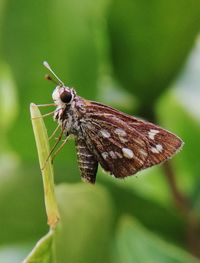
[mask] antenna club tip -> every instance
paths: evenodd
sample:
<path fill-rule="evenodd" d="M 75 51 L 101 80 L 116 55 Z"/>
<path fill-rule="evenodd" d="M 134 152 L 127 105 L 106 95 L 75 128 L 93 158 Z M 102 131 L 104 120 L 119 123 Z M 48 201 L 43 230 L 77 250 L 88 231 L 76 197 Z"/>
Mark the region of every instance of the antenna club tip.
<path fill-rule="evenodd" d="M 43 61 L 43 65 L 51 72 L 58 81 L 61 86 L 64 86 L 64 84 L 58 77 L 54 72 L 49 65 L 47 61 Z M 45 77 L 49 80 L 51 80 L 53 79 L 49 76 Z"/>
<path fill-rule="evenodd" d="M 47 68 L 49 68 L 49 65 L 47 61 L 43 61 L 43 65 Z"/>

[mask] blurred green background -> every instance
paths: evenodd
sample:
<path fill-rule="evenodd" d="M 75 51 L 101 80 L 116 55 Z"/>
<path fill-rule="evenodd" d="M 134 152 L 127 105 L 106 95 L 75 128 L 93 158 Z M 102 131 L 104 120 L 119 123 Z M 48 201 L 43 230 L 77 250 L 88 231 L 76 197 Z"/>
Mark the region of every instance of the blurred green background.
<path fill-rule="evenodd" d="M 34 248 L 33 252 L 25 262 L 70 262 L 74 263 L 93 262 L 120 263 L 173 262 L 199 262 L 200 254 L 200 71 L 200 0 L 155 0 L 151 1 L 133 0 L 81 0 L 49 0 L 28 1 L 24 0 L 0 0 L 0 262 L 22 262 Z M 62 80 L 69 86 L 75 87 L 79 95 L 88 99 L 97 100 L 129 113 L 159 124 L 180 136 L 186 142 L 183 150 L 166 165 L 152 168 L 121 181 L 112 178 L 99 170 L 95 187 L 81 182 L 76 161 L 74 142 L 70 141 L 54 161 L 56 193 L 62 220 L 55 232 L 48 232 L 44 202 L 42 181 L 29 112 L 29 103 L 52 103 L 51 95 L 54 85 L 44 80 L 45 69 L 42 65 L 42 60 L 47 60 Z M 51 117 L 44 119 L 50 135 L 56 126 Z M 49 109 L 43 109 L 44 114 Z"/>

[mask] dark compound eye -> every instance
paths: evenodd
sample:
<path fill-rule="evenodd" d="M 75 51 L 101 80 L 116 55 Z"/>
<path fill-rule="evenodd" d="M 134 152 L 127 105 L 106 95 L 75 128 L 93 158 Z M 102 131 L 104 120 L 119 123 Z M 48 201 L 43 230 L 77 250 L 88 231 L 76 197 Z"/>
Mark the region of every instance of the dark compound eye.
<path fill-rule="evenodd" d="M 61 101 L 65 103 L 69 103 L 70 102 L 72 98 L 72 94 L 69 92 L 65 91 L 61 93 L 60 96 Z"/>

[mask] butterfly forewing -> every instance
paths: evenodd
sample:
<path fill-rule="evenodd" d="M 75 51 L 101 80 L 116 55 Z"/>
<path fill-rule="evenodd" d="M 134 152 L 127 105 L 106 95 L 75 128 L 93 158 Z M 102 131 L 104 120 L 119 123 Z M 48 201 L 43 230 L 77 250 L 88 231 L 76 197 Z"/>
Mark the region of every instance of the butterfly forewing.
<path fill-rule="evenodd" d="M 122 178 L 134 174 L 140 170 L 162 162 L 166 160 L 176 153 L 183 143 L 177 136 L 155 125 L 130 116 L 115 110 L 105 105 L 98 103 L 89 101 L 87 104 L 85 117 L 82 126 L 83 134 L 88 147 L 95 156 L 105 170 L 108 171 L 116 177 Z"/>

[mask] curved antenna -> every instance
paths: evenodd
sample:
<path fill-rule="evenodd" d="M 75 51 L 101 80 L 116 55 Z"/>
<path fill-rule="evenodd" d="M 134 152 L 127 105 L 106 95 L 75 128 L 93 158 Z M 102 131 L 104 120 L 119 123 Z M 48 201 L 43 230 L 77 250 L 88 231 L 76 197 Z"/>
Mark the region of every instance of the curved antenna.
<path fill-rule="evenodd" d="M 47 61 L 44 61 L 43 64 L 53 75 L 58 81 L 60 85 L 61 83 L 61 86 L 66 86 L 64 84 L 60 79 L 54 72 L 51 68 Z"/>

